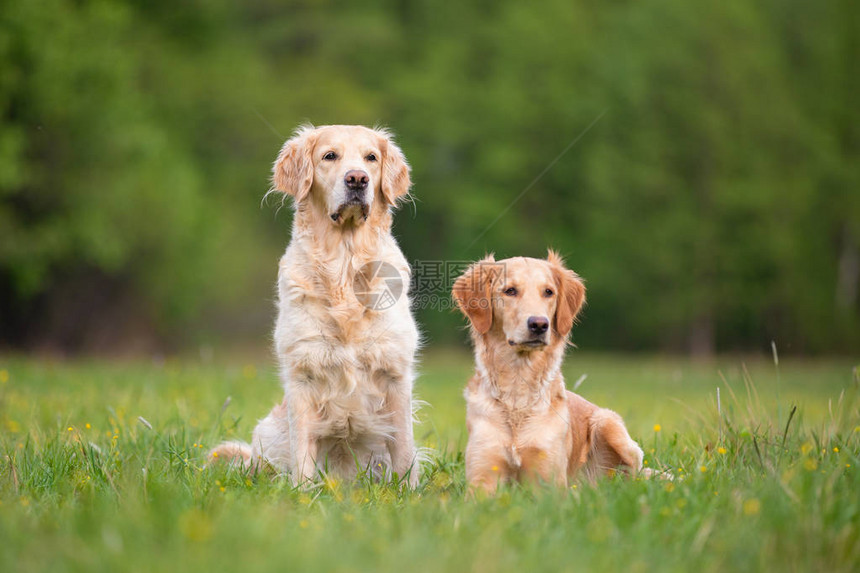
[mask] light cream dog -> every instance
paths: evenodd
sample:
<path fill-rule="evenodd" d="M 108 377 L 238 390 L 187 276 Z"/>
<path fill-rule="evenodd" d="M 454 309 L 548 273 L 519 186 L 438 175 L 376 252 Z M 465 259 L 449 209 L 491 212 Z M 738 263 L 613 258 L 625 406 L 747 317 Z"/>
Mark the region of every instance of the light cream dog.
<path fill-rule="evenodd" d="M 402 153 L 387 132 L 358 126 L 301 127 L 284 145 L 273 167 L 273 188 L 292 196 L 295 207 L 292 239 L 279 265 L 277 315 L 274 339 L 285 397 L 256 427 L 250 444 L 229 441 L 212 450 L 211 459 L 237 459 L 256 468 L 264 461 L 280 471 L 288 471 L 296 484 L 312 479 L 322 470 L 348 479 L 367 469 L 378 477 L 393 471 L 416 486 L 419 474 L 413 435 L 413 368 L 419 337 L 406 293 L 411 270 L 391 233 L 392 209 L 410 191 L 410 171 Z"/>
<path fill-rule="evenodd" d="M 561 365 L 569 333 L 585 300 L 585 286 L 574 272 L 565 268 L 560 257 L 550 250 L 547 260 L 518 257 L 496 262 L 491 256 L 473 265 L 454 283 L 453 294 L 458 306 L 470 320 L 477 370 L 465 389 L 469 437 L 466 454 L 466 477 L 471 488 L 493 493 L 501 483 L 523 479 L 565 485 L 581 470 L 589 480 L 622 466 L 635 473 L 642 469 L 643 451 L 630 437 L 620 417 L 612 411 L 598 407 L 565 388 Z"/>

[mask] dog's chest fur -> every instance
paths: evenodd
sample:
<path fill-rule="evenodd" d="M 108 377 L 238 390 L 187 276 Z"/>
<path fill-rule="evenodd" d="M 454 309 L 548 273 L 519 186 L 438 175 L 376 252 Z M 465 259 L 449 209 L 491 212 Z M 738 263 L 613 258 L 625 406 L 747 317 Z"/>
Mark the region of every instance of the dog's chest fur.
<path fill-rule="evenodd" d="M 499 395 L 498 391 L 490 385 L 475 378 L 467 392 L 467 404 L 471 411 L 485 417 L 493 427 L 499 430 L 495 438 L 502 450 L 506 460 L 512 469 L 521 469 L 534 457 L 544 458 L 547 451 L 558 449 L 559 445 L 564 443 L 569 427 L 569 417 L 562 393 L 554 390 L 538 395 L 534 394 L 527 397 L 519 393 L 515 395 Z"/>
<path fill-rule="evenodd" d="M 520 470 L 533 463 L 543 463 L 548 452 L 562 450 L 570 433 L 570 421 L 565 399 L 564 381 L 560 371 L 561 348 L 551 353 L 551 359 L 539 362 L 500 359 L 498 353 L 490 351 L 479 342 L 476 356 L 477 368 L 475 376 L 470 380 L 465 393 L 470 418 L 485 421 L 487 427 L 495 429 L 493 439 L 511 469 Z"/>
<path fill-rule="evenodd" d="M 374 310 L 363 305 L 353 293 L 353 279 L 362 261 L 314 261 L 309 264 L 296 264 L 288 252 L 282 261 L 279 279 L 279 316 L 276 328 L 277 353 L 281 361 L 286 394 L 301 392 L 316 407 L 307 420 L 315 437 L 349 441 L 354 444 L 389 437 L 395 432 L 386 408 L 387 397 L 400 384 L 408 384 L 411 393 L 412 362 L 418 339 L 417 329 L 410 313 L 406 293 L 392 306 L 384 310 Z M 406 262 L 395 259 L 391 263 L 402 269 Z M 371 289 L 380 286 L 380 279 L 370 284 Z"/>

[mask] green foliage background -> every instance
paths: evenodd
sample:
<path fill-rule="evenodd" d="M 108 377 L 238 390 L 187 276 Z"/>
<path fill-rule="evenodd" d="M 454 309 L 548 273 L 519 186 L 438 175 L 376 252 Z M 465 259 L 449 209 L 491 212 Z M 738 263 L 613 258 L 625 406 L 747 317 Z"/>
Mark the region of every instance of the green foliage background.
<path fill-rule="evenodd" d="M 378 1 L 349 5 L 324 1 L 295 2 L 10 0 L 0 8 L 0 345 L 86 351 L 261 339 L 269 327 L 276 260 L 287 241 L 290 212 L 260 205 L 272 161 L 281 143 L 300 122 L 384 124 L 391 127 L 413 166 L 415 205 L 398 214 L 395 231 L 409 260 L 470 261 L 486 253 L 541 256 L 548 245 L 558 249 L 588 282 L 590 304 L 575 338 L 580 347 L 709 351 L 763 349 L 774 339 L 788 353 L 852 352 L 860 346 L 860 105 L 856 63 L 860 54 L 860 7 L 846 0 L 820 2 L 727 0 L 722 2 L 549 0 L 453 3 Z M 417 310 L 430 342 L 461 342 L 460 318 L 436 304 Z"/>

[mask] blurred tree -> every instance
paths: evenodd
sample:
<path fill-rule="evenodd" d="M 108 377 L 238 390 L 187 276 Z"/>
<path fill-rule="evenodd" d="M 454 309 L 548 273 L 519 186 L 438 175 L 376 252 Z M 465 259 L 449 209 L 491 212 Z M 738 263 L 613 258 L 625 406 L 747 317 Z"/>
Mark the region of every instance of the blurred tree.
<path fill-rule="evenodd" d="M 288 211 L 260 210 L 272 160 L 283 141 L 300 122 L 388 124 L 413 165 L 415 207 L 405 206 L 394 226 L 410 260 L 471 261 L 486 253 L 541 256 L 554 245 L 588 281 L 590 304 L 575 337 L 587 348 L 666 349 L 699 353 L 767 347 L 770 341 L 797 352 L 851 351 L 860 346 L 860 206 L 858 158 L 858 7 L 847 0 L 814 4 L 733 0 L 693 5 L 674 0 L 645 3 L 548 0 L 529 5 L 509 0 L 445 4 L 425 1 L 376 0 L 345 7 L 326 0 L 229 2 L 13 0 L 0 10 L 0 344 L 86 350 L 142 341 L 178 344 L 263 336 L 271 321 L 270 299 L 277 258 L 287 239 Z M 464 341 L 460 317 L 444 308 L 450 294 L 443 288 L 424 294 L 418 316 L 432 342 Z"/>
<path fill-rule="evenodd" d="M 604 249 L 624 257 L 607 283 L 597 285 L 613 298 L 605 301 L 628 319 L 641 345 L 656 329 L 663 345 L 707 356 L 719 347 L 744 346 L 771 333 L 748 331 L 750 323 L 768 328 L 760 313 L 785 307 L 781 288 L 795 263 L 793 252 L 798 219 L 803 217 L 812 188 L 809 168 L 816 154 L 814 143 L 804 137 L 810 128 L 789 92 L 784 61 L 762 10 L 746 2 L 711 3 L 695 6 L 665 1 L 627 7 L 604 53 L 608 96 L 613 113 L 589 161 L 595 202 L 589 210 L 591 237 L 599 237 Z"/>
<path fill-rule="evenodd" d="M 209 170 L 218 170 L 218 158 L 233 151 L 228 145 L 214 150 L 219 142 L 230 141 L 231 130 L 217 109 L 230 98 L 220 97 L 216 106 L 207 106 L 213 86 L 207 73 L 223 63 L 217 52 L 219 34 L 210 37 L 206 58 L 194 51 L 179 59 L 171 40 L 127 5 L 116 2 L 74 2 L 51 0 L 44 2 L 12 2 L 0 14 L 0 66 L 3 70 L 0 100 L 3 125 L 0 146 L 0 341 L 80 350 L 171 337 L 171 330 L 194 316 L 212 294 L 204 287 L 219 276 L 215 262 L 224 206 L 212 201 Z M 196 42 L 205 44 L 206 28 L 199 25 Z M 236 71 L 219 78 L 233 84 Z M 223 197 L 230 187 L 222 186 L 215 198 Z M 210 119 L 222 128 L 204 129 Z M 182 30 L 194 34 L 188 22 Z M 168 28 L 170 19 L 158 21 Z"/>

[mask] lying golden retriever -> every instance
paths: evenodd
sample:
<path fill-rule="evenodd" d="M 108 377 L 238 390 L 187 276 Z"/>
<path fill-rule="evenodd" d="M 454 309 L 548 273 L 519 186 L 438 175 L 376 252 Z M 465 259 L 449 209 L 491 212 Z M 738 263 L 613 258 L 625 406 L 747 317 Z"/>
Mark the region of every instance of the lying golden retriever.
<path fill-rule="evenodd" d="M 564 487 L 581 469 L 590 480 L 621 465 L 635 473 L 641 469 L 643 457 L 642 449 L 631 439 L 620 417 L 612 411 L 598 407 L 565 388 L 561 365 L 569 333 L 585 300 L 585 287 L 577 275 L 566 268 L 558 255 L 550 250 L 547 260 L 518 257 L 496 262 L 492 256 L 472 265 L 454 284 L 453 295 L 459 308 L 469 318 L 477 368 L 465 391 L 469 437 L 466 453 L 466 475 L 470 488 L 493 493 L 499 484 L 515 480 L 543 481 Z"/>
<path fill-rule="evenodd" d="M 379 478 L 392 471 L 416 486 L 419 477 L 413 434 L 413 368 L 419 337 L 406 294 L 411 270 L 391 233 L 392 209 L 411 187 L 409 166 L 387 132 L 359 126 L 302 127 L 284 145 L 273 167 L 273 188 L 292 196 L 295 209 L 292 239 L 279 265 L 277 315 L 274 339 L 285 397 L 256 427 L 250 444 L 229 441 L 212 450 L 210 459 L 237 459 L 256 469 L 264 461 L 280 471 L 288 471 L 296 485 L 326 471 L 348 479 L 367 469 Z"/>

